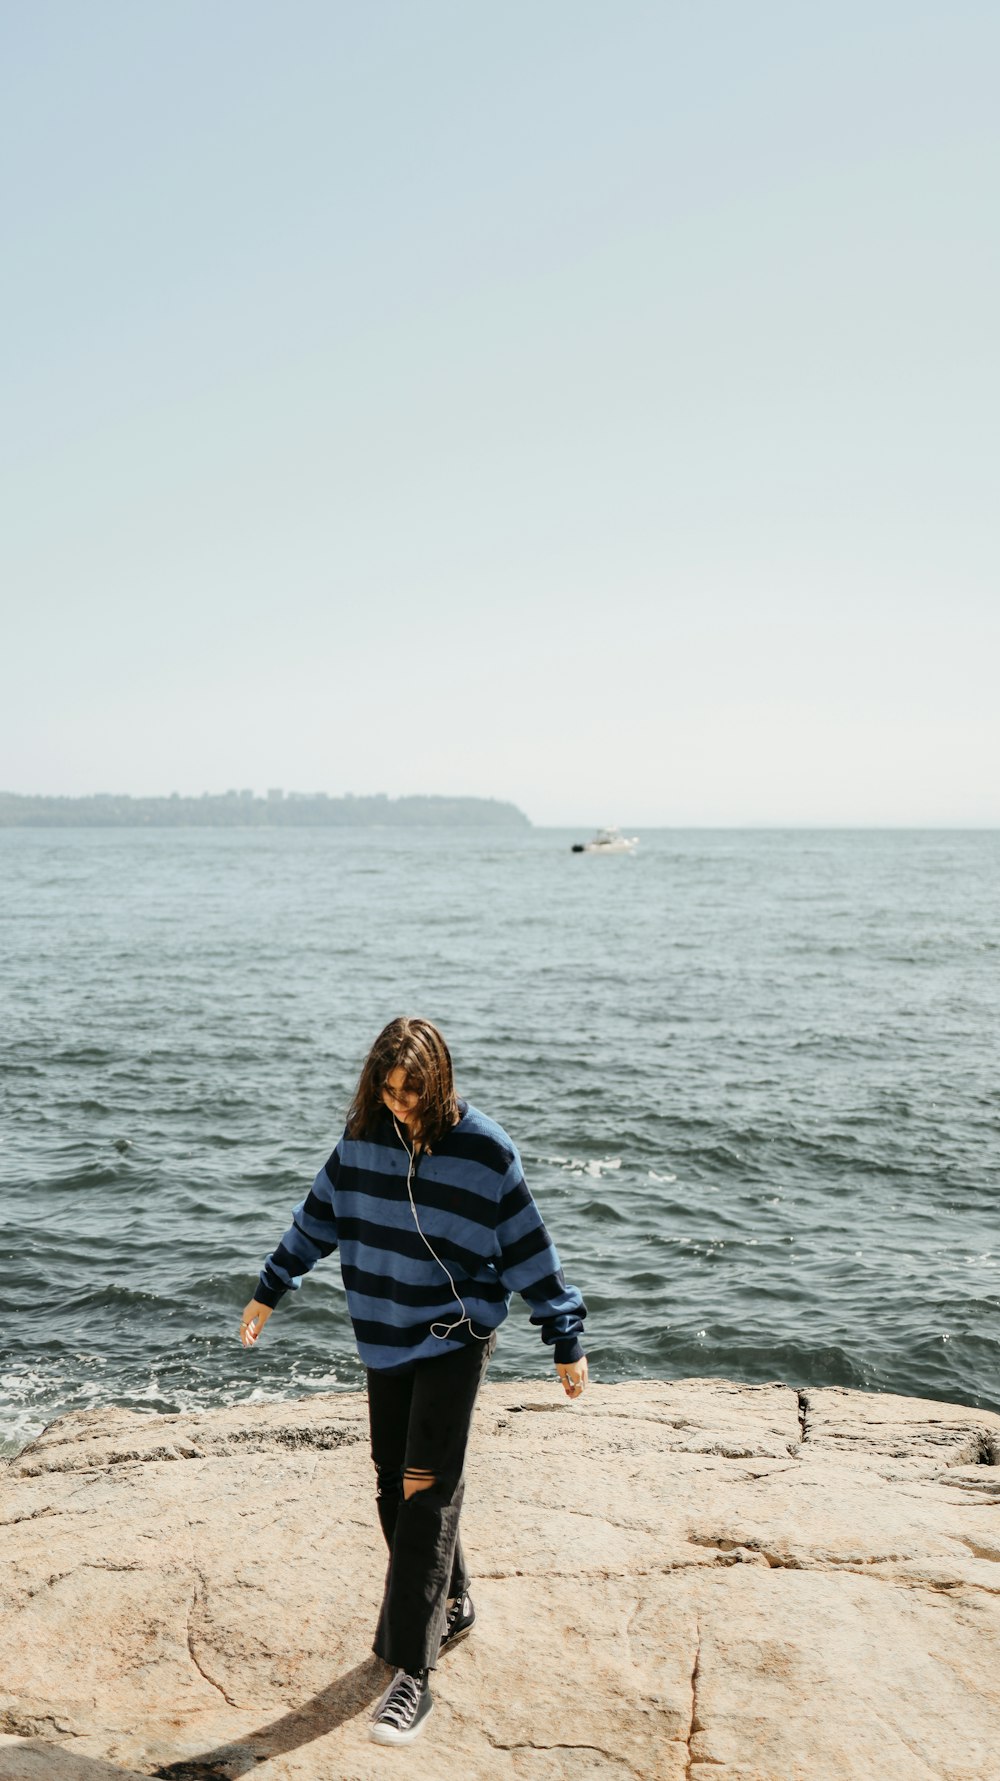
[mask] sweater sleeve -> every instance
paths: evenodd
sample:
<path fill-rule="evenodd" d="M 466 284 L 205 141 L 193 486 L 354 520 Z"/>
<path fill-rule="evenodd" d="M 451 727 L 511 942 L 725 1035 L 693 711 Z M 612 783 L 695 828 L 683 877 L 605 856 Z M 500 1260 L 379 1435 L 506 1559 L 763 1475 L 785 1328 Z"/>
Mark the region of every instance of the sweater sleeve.
<path fill-rule="evenodd" d="M 496 1233 L 500 1254 L 494 1265 L 506 1290 L 518 1292 L 531 1306 L 530 1322 L 540 1327 L 543 1342 L 553 1346 L 555 1361 L 568 1364 L 584 1356 L 580 1341 L 586 1309 L 580 1290 L 565 1281 L 559 1258 L 523 1176 L 516 1152 L 501 1189 Z"/>
<path fill-rule="evenodd" d="M 340 1143 L 317 1175 L 308 1196 L 293 1212 L 293 1222 L 274 1251 L 264 1261 L 255 1295 L 258 1301 L 273 1308 L 286 1291 L 297 1289 L 302 1276 L 336 1248 L 337 1241 L 333 1194 L 340 1168 Z"/>

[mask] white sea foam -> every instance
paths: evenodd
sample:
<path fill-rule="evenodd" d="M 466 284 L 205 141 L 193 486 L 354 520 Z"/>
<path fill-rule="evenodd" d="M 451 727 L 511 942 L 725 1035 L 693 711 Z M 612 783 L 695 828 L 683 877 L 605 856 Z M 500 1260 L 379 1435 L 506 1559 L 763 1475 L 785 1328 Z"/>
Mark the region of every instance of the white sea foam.
<path fill-rule="evenodd" d="M 575 1179 L 589 1178 L 600 1179 L 607 1174 L 616 1172 L 622 1168 L 622 1157 L 599 1158 L 549 1157 L 536 1160 L 552 1165 L 559 1166 Z"/>

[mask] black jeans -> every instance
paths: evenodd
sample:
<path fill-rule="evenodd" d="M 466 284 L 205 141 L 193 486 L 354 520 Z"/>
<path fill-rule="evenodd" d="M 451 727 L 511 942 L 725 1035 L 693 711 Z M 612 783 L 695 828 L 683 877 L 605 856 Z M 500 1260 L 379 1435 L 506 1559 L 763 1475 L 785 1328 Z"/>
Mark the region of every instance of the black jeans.
<path fill-rule="evenodd" d="M 457 1528 L 464 1494 L 464 1462 L 473 1409 L 496 1339 L 495 1332 L 489 1340 L 415 1363 L 400 1374 L 367 1370 L 371 1450 L 377 1473 L 377 1508 L 390 1556 L 373 1651 L 390 1664 L 414 1672 L 435 1667 L 449 1597 L 463 1593 L 470 1582 Z M 435 1483 L 404 1498 L 403 1473 L 407 1470 L 433 1475 Z"/>

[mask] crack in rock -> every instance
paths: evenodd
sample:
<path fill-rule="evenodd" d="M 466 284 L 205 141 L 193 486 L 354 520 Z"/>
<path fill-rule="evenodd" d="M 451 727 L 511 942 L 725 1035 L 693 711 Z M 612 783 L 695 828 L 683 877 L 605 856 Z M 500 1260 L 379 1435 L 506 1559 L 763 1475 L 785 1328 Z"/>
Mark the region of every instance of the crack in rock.
<path fill-rule="evenodd" d="M 865 1569 L 849 1563 L 844 1563 L 838 1568 L 844 1573 L 891 1588 L 903 1589 L 913 1592 L 924 1589 L 946 1594 L 955 1591 L 974 1591 L 994 1597 L 1000 1594 L 1000 1585 L 994 1587 L 969 1580 L 957 1578 L 952 1580 L 921 1577 L 914 1578 L 903 1575 L 887 1576 L 870 1568 Z"/>
<path fill-rule="evenodd" d="M 50 1505 L 42 1507 L 21 1515 L 16 1515 L 12 1518 L 0 1520 L 0 1527 L 12 1527 L 45 1517 L 57 1516 L 66 1512 L 60 1508 Z M 78 1514 L 84 1514 L 88 1511 L 77 1511 Z"/>
<path fill-rule="evenodd" d="M 559 1742 L 550 1744 L 528 1741 L 504 1742 L 492 1736 L 487 1732 L 486 1736 L 491 1748 L 508 1752 L 524 1750 L 541 1751 L 570 1750 L 588 1751 L 600 1755 L 609 1762 L 622 1763 L 623 1759 L 620 1754 L 589 1743 L 565 1743 Z"/>
<path fill-rule="evenodd" d="M 525 1412 L 552 1413 L 563 1414 L 564 1405 L 556 1403 L 523 1402 L 506 1406 L 507 1411 L 512 1414 L 516 1414 Z M 514 1746 L 518 1748 L 530 1748 L 535 1746 Z"/>
<path fill-rule="evenodd" d="M 1000 1442 L 991 1430 L 976 1430 L 965 1444 L 945 1463 L 949 1468 L 970 1465 L 1000 1466 Z"/>
<path fill-rule="evenodd" d="M 213 1761 L 196 1759 L 178 1762 L 153 1770 L 153 1781 L 232 1781 L 231 1770 L 220 1767 Z"/>
<path fill-rule="evenodd" d="M 809 1408 L 810 1408 L 808 1396 L 804 1389 L 797 1390 L 798 1417 L 800 1432 L 800 1446 L 808 1440 L 810 1431 L 808 1421 Z"/>
<path fill-rule="evenodd" d="M 232 1431 L 227 1438 L 228 1443 L 265 1451 L 270 1447 L 277 1446 L 289 1449 L 317 1449 L 325 1451 L 362 1442 L 366 1437 L 362 1431 L 354 1427 L 334 1424 L 300 1428 L 292 1426 L 269 1429 L 240 1429 Z"/>
<path fill-rule="evenodd" d="M 634 1519 L 628 1520 L 616 1520 L 611 1515 L 598 1511 L 590 1511 L 575 1506 L 560 1508 L 559 1516 L 567 1514 L 595 1520 L 623 1531 L 630 1531 L 651 1534 L 659 1534 L 662 1525 L 659 1521 Z M 551 1505 L 546 1501 L 522 1495 L 521 1501 L 523 1506 L 545 1509 Z"/>
<path fill-rule="evenodd" d="M 991 1562 L 1000 1563 L 1000 1551 L 995 1547 L 987 1547 L 980 1544 L 969 1536 L 961 1534 L 957 1536 L 964 1545 L 968 1548 L 975 1558 Z"/>
<path fill-rule="evenodd" d="M 688 1729 L 685 1737 L 686 1755 L 685 1775 L 686 1781 L 690 1781 L 694 1759 L 691 1747 L 691 1740 L 694 1734 L 702 1729 L 697 1712 L 697 1697 L 701 1644 L 701 1633 L 700 1622 L 696 1622 L 696 1641 L 691 1676 L 691 1708 Z"/>
<path fill-rule="evenodd" d="M 170 1442 L 147 1447 L 114 1448 L 96 1457 L 91 1465 L 81 1464 L 75 1450 L 59 1458 L 42 1452 L 35 1463 L 23 1463 L 30 1451 L 27 1447 L 17 1456 L 15 1478 L 26 1479 L 78 1470 L 97 1473 L 109 1468 L 120 1468 L 179 1461 L 202 1461 L 231 1457 L 234 1451 L 266 1453 L 276 1448 L 291 1450 L 330 1450 L 359 1443 L 368 1438 L 360 1429 L 335 1424 L 316 1427 L 243 1428 L 230 1431 L 222 1438 L 203 1440 L 201 1447 L 182 1437 Z"/>
<path fill-rule="evenodd" d="M 929 1588 L 939 1592 L 965 1588 L 978 1590 L 991 1595 L 1000 1593 L 1000 1588 L 964 1578 L 884 1577 L 873 1571 L 873 1567 L 890 1564 L 905 1565 L 919 1561 L 919 1555 L 893 1552 L 875 1553 L 867 1557 L 829 1555 L 824 1558 L 784 1554 L 768 1549 L 751 1535 L 740 1541 L 724 1536 L 688 1533 L 689 1544 L 717 1550 L 716 1564 L 747 1562 L 746 1553 L 765 1560 L 769 1569 L 810 1572 L 826 1575 L 845 1573 L 910 1588 Z M 1000 1556 L 995 1549 L 980 1547 L 967 1536 L 959 1535 L 960 1539 L 977 1558 L 1000 1563 Z M 689 1568 L 680 1563 L 667 1569 Z"/>
<path fill-rule="evenodd" d="M 814 1569 L 821 1570 L 828 1568 L 818 1561 L 815 1565 L 805 1565 L 795 1556 L 770 1550 L 752 1535 L 740 1540 L 724 1536 L 712 1536 L 690 1532 L 687 1537 L 690 1544 L 715 1550 L 720 1556 L 715 1563 L 754 1562 L 758 1559 L 763 1559 L 771 1569 Z M 750 1560 L 746 1559 L 745 1554 L 754 1555 Z"/>
<path fill-rule="evenodd" d="M 221 1695 L 228 1705 L 240 1711 L 239 1704 L 232 1700 L 223 1687 L 204 1669 L 195 1652 L 191 1620 L 193 1611 L 198 1602 L 198 1587 L 197 1582 L 194 1587 L 191 1600 L 188 1606 L 186 1622 L 186 1643 L 192 1665 L 209 1685 Z M 207 1594 L 207 1587 L 203 1576 L 199 1573 L 201 1584 Z"/>
<path fill-rule="evenodd" d="M 2 1710 L 0 1714 L 0 1733 L 29 1739 L 50 1737 L 54 1734 L 60 1738 L 70 1737 L 75 1738 L 85 1735 L 50 1714 L 37 1717 L 19 1714 L 10 1710 Z"/>

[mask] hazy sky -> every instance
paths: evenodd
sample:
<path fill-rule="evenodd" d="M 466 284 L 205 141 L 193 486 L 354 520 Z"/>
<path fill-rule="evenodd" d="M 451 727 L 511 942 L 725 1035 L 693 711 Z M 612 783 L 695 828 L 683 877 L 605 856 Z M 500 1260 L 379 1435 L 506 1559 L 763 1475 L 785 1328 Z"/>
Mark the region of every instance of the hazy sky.
<path fill-rule="evenodd" d="M 998 105 L 1000 10 L 995 1 L 611 0 L 4 0 L 0 8 L 3 178 L 0 789 L 49 792 L 292 789 L 471 793 L 513 798 L 539 823 L 1000 823 Z"/>

